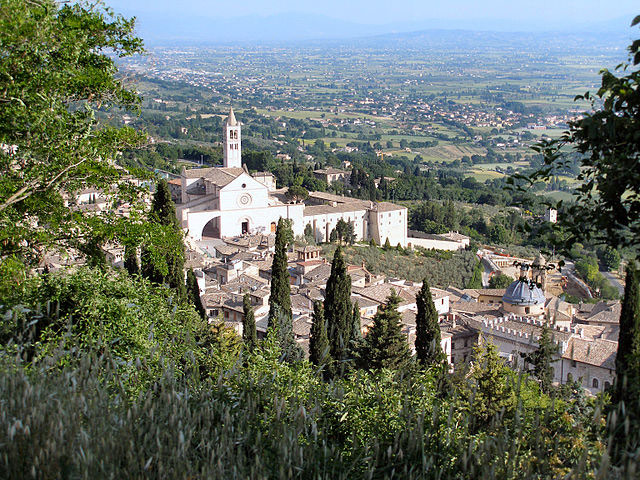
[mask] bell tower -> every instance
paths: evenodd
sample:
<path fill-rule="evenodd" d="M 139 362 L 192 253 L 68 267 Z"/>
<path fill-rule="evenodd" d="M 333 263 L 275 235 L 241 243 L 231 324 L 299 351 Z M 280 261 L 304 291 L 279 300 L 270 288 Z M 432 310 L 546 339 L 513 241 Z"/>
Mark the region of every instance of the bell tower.
<path fill-rule="evenodd" d="M 540 253 L 535 260 L 532 265 L 532 280 L 536 283 L 541 285 L 542 290 L 546 292 L 547 282 L 547 272 L 548 268 L 547 266 L 546 259 Z"/>
<path fill-rule="evenodd" d="M 223 166 L 225 167 L 242 168 L 241 151 L 241 127 L 239 122 L 237 121 L 232 108 L 231 107 L 229 114 L 224 123 L 223 136 Z"/>

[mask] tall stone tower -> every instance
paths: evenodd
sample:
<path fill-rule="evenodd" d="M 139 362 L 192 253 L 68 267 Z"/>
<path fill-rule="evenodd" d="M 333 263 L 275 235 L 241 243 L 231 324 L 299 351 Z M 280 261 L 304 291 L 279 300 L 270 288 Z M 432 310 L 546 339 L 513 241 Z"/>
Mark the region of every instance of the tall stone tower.
<path fill-rule="evenodd" d="M 224 123 L 223 140 L 223 167 L 242 168 L 241 151 L 241 128 L 240 124 L 236 119 L 232 108 L 231 108 L 228 116 Z"/>

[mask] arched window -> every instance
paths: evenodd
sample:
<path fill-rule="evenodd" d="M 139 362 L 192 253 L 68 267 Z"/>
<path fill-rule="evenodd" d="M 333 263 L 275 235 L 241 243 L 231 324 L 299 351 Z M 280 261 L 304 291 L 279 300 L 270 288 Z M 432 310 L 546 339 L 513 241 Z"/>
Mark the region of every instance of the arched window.
<path fill-rule="evenodd" d="M 611 386 L 610 382 L 606 381 L 605 380 L 604 386 L 605 390 L 610 388 Z"/>
<path fill-rule="evenodd" d="M 597 378 L 594 378 L 592 382 L 592 387 L 595 388 L 599 388 L 599 382 Z"/>

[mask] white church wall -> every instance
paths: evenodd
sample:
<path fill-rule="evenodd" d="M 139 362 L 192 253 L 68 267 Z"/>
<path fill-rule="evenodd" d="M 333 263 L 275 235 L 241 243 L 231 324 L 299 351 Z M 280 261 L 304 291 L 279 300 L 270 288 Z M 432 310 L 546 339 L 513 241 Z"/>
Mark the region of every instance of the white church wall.
<path fill-rule="evenodd" d="M 372 210 L 370 214 L 370 219 L 372 230 L 371 234 L 375 241 L 380 245 L 384 244 L 387 238 L 392 246 L 396 246 L 399 243 L 402 247 L 407 247 L 407 208 L 388 211 L 380 211 Z"/>
<path fill-rule="evenodd" d="M 224 211 L 251 208 L 264 208 L 268 206 L 268 191 L 267 187 L 254 179 L 250 175 L 243 173 L 226 186 L 221 189 L 219 194 L 220 202 L 220 209 Z"/>
<path fill-rule="evenodd" d="M 347 222 L 352 222 L 354 225 L 354 232 L 358 241 L 367 239 L 367 214 L 366 210 L 355 210 L 350 212 L 334 212 L 315 215 L 309 215 L 304 217 L 304 226 L 310 223 L 314 231 L 315 238 L 317 242 L 327 242 L 332 231 L 336 226 L 339 220 L 342 219 Z"/>
<path fill-rule="evenodd" d="M 420 238 L 408 237 L 408 242 L 414 247 L 420 247 L 428 249 L 446 250 L 451 251 L 456 251 L 464 248 L 463 244 L 458 242 L 446 240 L 428 239 Z"/>

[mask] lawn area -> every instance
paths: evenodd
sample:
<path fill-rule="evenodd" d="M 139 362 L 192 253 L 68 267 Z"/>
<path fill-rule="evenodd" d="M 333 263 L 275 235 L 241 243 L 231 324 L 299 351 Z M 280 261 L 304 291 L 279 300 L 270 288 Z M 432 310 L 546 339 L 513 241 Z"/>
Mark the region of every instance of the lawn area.
<path fill-rule="evenodd" d="M 542 195 L 556 201 L 569 201 L 574 199 L 573 195 L 569 192 L 561 191 L 553 191 L 549 192 L 541 192 L 541 196 Z"/>
<path fill-rule="evenodd" d="M 498 172 L 492 171 L 482 171 L 484 170 L 473 168 L 475 169 L 471 169 L 469 176 L 474 177 L 477 181 L 482 182 L 493 179 L 505 177 L 506 175 Z"/>

